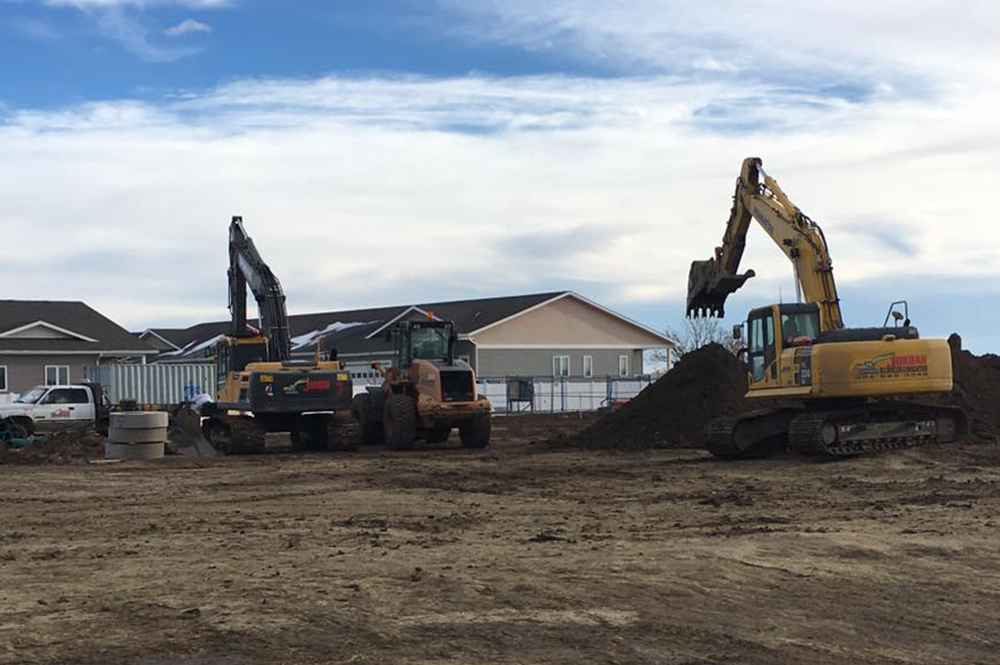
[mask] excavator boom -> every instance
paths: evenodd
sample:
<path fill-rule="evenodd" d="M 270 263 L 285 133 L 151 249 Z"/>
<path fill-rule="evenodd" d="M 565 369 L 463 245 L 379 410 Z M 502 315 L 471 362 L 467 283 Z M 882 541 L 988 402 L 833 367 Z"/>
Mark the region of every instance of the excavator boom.
<path fill-rule="evenodd" d="M 232 317 L 232 334 L 236 336 L 248 335 L 249 331 L 246 314 L 247 286 L 257 301 L 262 332 L 268 340 L 268 359 L 272 361 L 287 361 L 290 357 L 290 341 L 285 299 L 280 283 L 263 259 L 243 227 L 242 217 L 234 215 L 229 230 L 229 243 L 230 265 L 228 272 L 229 280 L 229 305 Z"/>
<path fill-rule="evenodd" d="M 765 173 L 759 158 L 746 158 L 743 163 L 740 176 L 737 180 L 730 217 L 727 223 L 722 245 L 716 249 L 712 259 L 692 262 L 689 274 L 687 316 L 723 316 L 725 300 L 755 274 L 753 270 L 738 273 L 751 220 L 756 220 L 765 231 L 793 263 L 798 285 L 806 301 L 819 303 L 823 330 L 844 328 L 826 239 L 820 227 L 791 203 L 776 181 Z"/>

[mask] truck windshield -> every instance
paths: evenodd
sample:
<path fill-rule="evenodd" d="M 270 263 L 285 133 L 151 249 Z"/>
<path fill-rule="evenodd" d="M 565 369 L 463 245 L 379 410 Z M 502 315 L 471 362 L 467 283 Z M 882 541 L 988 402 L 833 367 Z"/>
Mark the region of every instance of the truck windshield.
<path fill-rule="evenodd" d="M 411 334 L 411 341 L 412 357 L 427 360 L 447 360 L 449 343 L 449 332 L 447 328 L 437 328 L 430 327 L 414 329 Z"/>
<path fill-rule="evenodd" d="M 43 387 L 35 387 L 21 394 L 14 402 L 18 403 L 33 404 L 37 403 L 47 391 L 47 388 Z"/>

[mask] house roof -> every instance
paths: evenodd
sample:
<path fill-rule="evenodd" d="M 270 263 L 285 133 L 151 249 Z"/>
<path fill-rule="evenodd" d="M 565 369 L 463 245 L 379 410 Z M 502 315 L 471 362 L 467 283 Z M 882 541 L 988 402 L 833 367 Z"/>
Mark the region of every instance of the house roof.
<path fill-rule="evenodd" d="M 432 315 L 436 318 L 453 322 L 459 336 L 466 336 L 562 297 L 574 296 L 590 304 L 595 304 L 567 290 L 543 293 L 467 300 L 425 303 L 376 308 L 295 315 L 288 317 L 294 355 L 314 353 L 320 339 L 324 349 L 336 348 L 341 355 L 389 350 L 391 346 L 380 333 L 396 320 L 408 315 L 419 316 Z M 151 329 L 147 332 L 158 336 L 177 346 L 179 350 L 162 353 L 156 360 L 175 361 L 204 359 L 208 354 L 207 342 L 229 331 L 230 321 L 199 324 L 186 329 Z M 661 335 L 623 317 L 616 315 L 632 324 Z M 665 344 L 673 342 L 664 336 Z M 258 325 L 254 319 L 250 325 Z"/>
<path fill-rule="evenodd" d="M 82 302 L 74 301 L 50 301 L 0 300 L 0 353 L 30 354 L 34 352 L 56 354 L 79 354 L 98 353 L 122 355 L 147 355 L 156 353 L 155 349 L 131 335 L 128 331 Z"/>

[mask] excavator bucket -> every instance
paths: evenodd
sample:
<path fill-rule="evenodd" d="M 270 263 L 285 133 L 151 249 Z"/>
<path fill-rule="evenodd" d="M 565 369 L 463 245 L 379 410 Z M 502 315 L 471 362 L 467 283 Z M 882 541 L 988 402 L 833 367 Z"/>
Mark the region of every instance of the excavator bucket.
<path fill-rule="evenodd" d="M 705 316 L 722 318 L 724 314 L 724 304 L 727 296 L 742 287 L 747 280 L 755 275 L 754 271 L 750 270 L 742 274 L 727 274 L 720 270 L 718 262 L 714 259 L 692 262 L 689 274 L 689 278 L 687 302 L 687 317 L 694 317 Z"/>

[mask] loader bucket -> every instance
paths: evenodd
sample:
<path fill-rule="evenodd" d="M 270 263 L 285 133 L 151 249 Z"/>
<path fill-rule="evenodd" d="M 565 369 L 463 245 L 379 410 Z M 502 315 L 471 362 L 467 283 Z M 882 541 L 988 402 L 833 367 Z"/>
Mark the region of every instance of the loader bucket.
<path fill-rule="evenodd" d="M 726 274 L 720 271 L 718 264 L 715 259 L 692 262 L 689 274 L 689 279 L 687 305 L 687 317 L 707 316 L 720 318 L 724 316 L 724 304 L 727 297 L 741 287 L 747 280 L 755 275 L 754 271 L 750 270 L 742 274 Z"/>

